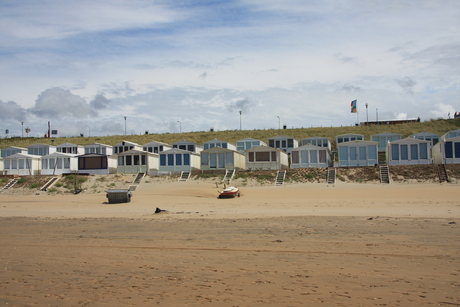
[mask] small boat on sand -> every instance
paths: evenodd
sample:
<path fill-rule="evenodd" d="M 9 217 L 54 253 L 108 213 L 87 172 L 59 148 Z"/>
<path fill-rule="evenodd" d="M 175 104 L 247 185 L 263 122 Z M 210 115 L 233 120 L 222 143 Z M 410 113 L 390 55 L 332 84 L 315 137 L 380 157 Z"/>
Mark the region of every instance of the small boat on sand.
<path fill-rule="evenodd" d="M 226 188 L 222 191 L 219 191 L 220 195 L 219 194 L 218 198 L 233 198 L 236 196 L 240 197 L 240 193 L 239 189 L 233 186 Z"/>

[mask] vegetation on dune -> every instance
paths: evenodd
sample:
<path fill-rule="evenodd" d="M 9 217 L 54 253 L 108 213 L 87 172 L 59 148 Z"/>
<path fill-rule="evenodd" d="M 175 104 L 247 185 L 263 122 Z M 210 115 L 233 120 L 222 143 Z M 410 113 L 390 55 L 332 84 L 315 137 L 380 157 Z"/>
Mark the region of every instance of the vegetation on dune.
<path fill-rule="evenodd" d="M 366 140 L 369 140 L 371 135 L 386 132 L 400 133 L 403 138 L 416 133 L 423 132 L 427 132 L 436 133 L 442 135 L 449 131 L 459 129 L 460 127 L 460 119 L 444 119 L 442 120 L 432 120 L 424 122 L 390 125 L 349 126 L 335 127 L 317 127 L 288 129 L 242 130 L 214 131 L 206 131 L 182 133 L 172 133 L 140 135 L 122 135 L 104 136 L 86 137 L 26 138 L 15 137 L 15 138 L 0 139 L 0 148 L 6 148 L 11 146 L 24 147 L 37 143 L 59 145 L 67 142 L 80 145 L 86 145 L 96 143 L 100 143 L 110 145 L 114 145 L 124 140 L 134 142 L 141 145 L 153 141 L 163 142 L 169 144 L 182 140 L 187 140 L 201 144 L 207 141 L 217 138 L 234 144 L 238 140 L 246 138 L 254 138 L 268 143 L 268 138 L 280 135 L 284 135 L 292 137 L 299 140 L 309 137 L 326 137 L 330 139 L 335 148 L 335 136 L 348 133 L 355 133 L 364 135 Z"/>

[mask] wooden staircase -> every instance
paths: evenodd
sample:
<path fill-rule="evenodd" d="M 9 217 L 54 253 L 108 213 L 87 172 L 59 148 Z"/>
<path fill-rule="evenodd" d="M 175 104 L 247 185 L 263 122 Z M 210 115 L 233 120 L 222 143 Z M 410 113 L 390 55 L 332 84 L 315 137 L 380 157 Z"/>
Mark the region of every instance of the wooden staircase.
<path fill-rule="evenodd" d="M 335 184 L 336 182 L 336 169 L 333 167 L 331 167 L 327 169 L 327 184 Z"/>
<path fill-rule="evenodd" d="M 145 173 L 138 173 L 136 177 L 133 182 L 133 184 L 140 184 L 140 183 L 145 176 Z"/>
<path fill-rule="evenodd" d="M 278 170 L 277 173 L 275 181 L 275 186 L 280 186 L 284 184 L 284 182 L 286 174 L 286 170 Z"/>
<path fill-rule="evenodd" d="M 380 181 L 382 185 L 384 183 L 389 184 L 390 182 L 390 178 L 389 167 L 386 165 L 380 165 Z"/>
<path fill-rule="evenodd" d="M 236 172 L 235 168 L 234 170 L 226 170 L 224 177 L 222 180 L 222 182 L 228 181 L 226 182 L 229 183 L 230 183 L 233 178 L 235 174 L 235 170 Z"/>
<path fill-rule="evenodd" d="M 13 186 L 19 179 L 20 178 L 15 178 L 11 180 L 0 190 L 0 194 L 1 193 L 7 190 Z"/>
<path fill-rule="evenodd" d="M 52 185 L 56 183 L 56 181 L 60 178 L 58 177 L 52 177 L 47 183 L 40 188 L 40 191 L 47 191 L 48 188 L 52 186 Z"/>
<path fill-rule="evenodd" d="M 446 182 L 450 182 L 450 178 L 449 180 L 447 172 L 445 165 L 443 164 L 439 164 L 438 167 L 438 172 L 440 184 L 441 183 L 445 181 Z"/>
<path fill-rule="evenodd" d="M 184 171 L 182 171 L 180 177 L 178 181 L 186 181 L 188 180 L 190 176 L 190 172 Z"/>

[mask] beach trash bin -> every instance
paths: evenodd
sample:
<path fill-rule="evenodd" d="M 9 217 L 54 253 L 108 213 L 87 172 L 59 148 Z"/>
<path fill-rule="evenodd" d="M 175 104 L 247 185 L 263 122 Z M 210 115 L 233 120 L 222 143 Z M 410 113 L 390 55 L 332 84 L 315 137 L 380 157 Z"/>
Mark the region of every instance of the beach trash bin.
<path fill-rule="evenodd" d="M 108 199 L 109 203 L 124 203 L 129 202 L 131 201 L 132 193 L 129 189 L 111 189 L 113 190 L 108 190 L 106 195 Z"/>

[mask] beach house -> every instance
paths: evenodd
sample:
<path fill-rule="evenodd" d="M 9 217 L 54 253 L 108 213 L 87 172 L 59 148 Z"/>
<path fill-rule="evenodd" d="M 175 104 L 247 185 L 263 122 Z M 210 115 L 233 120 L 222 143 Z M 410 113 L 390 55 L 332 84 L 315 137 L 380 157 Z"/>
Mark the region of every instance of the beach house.
<path fill-rule="evenodd" d="M 398 140 L 402 139 L 402 135 L 400 134 L 388 132 L 384 132 L 384 133 L 375 134 L 371 136 L 371 141 L 377 142 L 379 143 L 378 147 L 378 151 L 383 153 L 386 149 L 388 141 L 389 142 L 397 141 Z"/>
<path fill-rule="evenodd" d="M 291 159 L 290 168 L 314 168 L 321 167 L 326 168 L 333 165 L 331 157 L 331 153 L 328 148 L 314 145 L 306 145 L 291 149 Z"/>
<path fill-rule="evenodd" d="M 433 163 L 438 164 L 455 164 L 460 163 L 460 135 L 453 137 L 449 138 L 441 137 L 440 141 L 432 147 L 432 151 Z M 447 136 L 448 134 L 444 135 Z"/>
<path fill-rule="evenodd" d="M 267 146 L 259 146 L 246 150 L 245 154 L 246 164 L 246 169 L 251 170 L 280 170 L 287 169 L 289 165 L 288 162 L 288 154 L 283 150 Z"/>
<path fill-rule="evenodd" d="M 422 140 L 414 138 L 408 138 L 394 141 L 387 144 L 386 149 L 386 159 L 388 165 L 409 165 L 430 164 L 432 163 L 430 145 L 430 141 L 426 140 Z"/>
<path fill-rule="evenodd" d="M 254 147 L 262 146 L 266 146 L 268 145 L 264 142 L 263 141 L 251 138 L 246 138 L 236 142 L 236 146 L 238 151 L 243 152 L 248 149 L 250 149 Z"/>
<path fill-rule="evenodd" d="M 159 171 L 160 173 L 179 174 L 182 172 L 190 172 L 194 170 L 200 170 L 200 155 L 192 151 L 175 148 L 171 148 L 173 149 L 166 150 L 160 153 L 160 160 Z"/>
<path fill-rule="evenodd" d="M 3 158 L 4 166 L 4 173 L 7 175 L 18 175 L 22 176 L 33 175 L 39 175 L 41 168 L 41 156 L 22 153 L 19 153 Z"/>
<path fill-rule="evenodd" d="M 41 157 L 41 175 L 58 175 L 77 172 L 78 168 L 78 158 L 74 154 L 66 153 L 56 152 L 51 154 Z"/>
<path fill-rule="evenodd" d="M 207 149 L 203 150 L 200 154 L 201 163 L 200 166 L 201 170 L 241 170 L 245 169 L 245 155 L 237 151 L 225 148 L 217 147 Z"/>
<path fill-rule="evenodd" d="M 288 153 L 289 153 L 292 148 L 294 148 L 298 147 L 298 141 L 294 138 L 282 135 L 278 136 L 272 137 L 268 139 L 269 143 L 269 147 L 280 149 Z"/>
<path fill-rule="evenodd" d="M 135 149 L 131 149 L 117 154 L 117 172 L 120 173 L 136 174 L 137 173 L 152 173 L 158 171 L 159 163 L 159 155 L 157 154 Z"/>
<path fill-rule="evenodd" d="M 372 166 L 378 164 L 378 143 L 373 141 L 353 140 L 355 141 L 342 142 L 337 144 L 338 154 L 338 167 L 363 166 Z"/>

